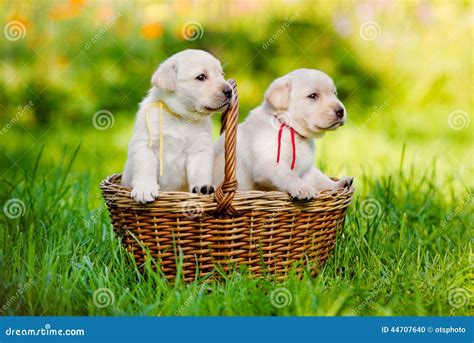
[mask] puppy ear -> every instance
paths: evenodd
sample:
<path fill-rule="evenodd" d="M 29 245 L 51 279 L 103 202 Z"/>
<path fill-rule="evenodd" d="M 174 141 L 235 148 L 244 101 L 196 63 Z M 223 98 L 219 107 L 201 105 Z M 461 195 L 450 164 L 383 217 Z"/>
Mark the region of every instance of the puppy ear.
<path fill-rule="evenodd" d="M 176 88 L 177 66 L 177 62 L 174 60 L 167 60 L 161 64 L 153 75 L 151 79 L 152 85 L 163 90 L 170 92 L 174 92 Z"/>
<path fill-rule="evenodd" d="M 268 89 L 265 94 L 265 100 L 273 107 L 277 110 L 284 110 L 288 109 L 289 104 L 289 100 L 291 88 L 291 80 L 281 78 L 276 80 L 272 83 Z"/>

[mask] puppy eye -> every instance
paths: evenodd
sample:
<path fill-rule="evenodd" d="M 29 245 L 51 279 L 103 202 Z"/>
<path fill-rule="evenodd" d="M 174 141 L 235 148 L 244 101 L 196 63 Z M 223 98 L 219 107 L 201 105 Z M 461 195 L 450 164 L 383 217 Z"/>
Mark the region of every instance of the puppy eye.
<path fill-rule="evenodd" d="M 307 98 L 316 99 L 319 97 L 317 93 L 313 93 L 307 96 L 309 97 Z"/>
<path fill-rule="evenodd" d="M 205 74 L 201 74 L 195 78 L 196 80 L 203 81 L 207 79 L 207 76 Z"/>
<path fill-rule="evenodd" d="M 337 95 L 338 94 L 337 91 L 334 91 L 334 95 Z"/>

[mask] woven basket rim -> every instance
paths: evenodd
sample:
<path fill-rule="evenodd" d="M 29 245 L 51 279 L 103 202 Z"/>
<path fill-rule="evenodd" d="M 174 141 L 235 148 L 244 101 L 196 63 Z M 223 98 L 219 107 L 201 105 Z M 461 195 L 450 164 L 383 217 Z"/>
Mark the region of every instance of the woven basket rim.
<path fill-rule="evenodd" d="M 343 188 L 339 188 L 335 190 L 327 190 L 319 191 L 314 199 L 310 200 L 294 200 L 288 193 L 277 191 L 236 191 L 234 201 L 254 199 L 260 198 L 268 200 L 274 199 L 290 201 L 294 203 L 307 203 L 308 201 L 332 199 L 343 197 L 351 197 L 354 192 L 354 186 Z M 176 200 L 199 200 L 214 199 L 214 194 L 208 195 L 203 195 L 189 192 L 179 191 L 160 191 L 160 196 L 148 204 L 163 202 L 167 202 L 173 199 Z M 100 184 L 100 188 L 103 190 L 109 189 L 123 196 L 127 196 L 131 197 L 131 188 L 120 184 L 122 174 L 117 173 L 106 177 Z M 337 178 L 331 178 L 337 181 Z"/>

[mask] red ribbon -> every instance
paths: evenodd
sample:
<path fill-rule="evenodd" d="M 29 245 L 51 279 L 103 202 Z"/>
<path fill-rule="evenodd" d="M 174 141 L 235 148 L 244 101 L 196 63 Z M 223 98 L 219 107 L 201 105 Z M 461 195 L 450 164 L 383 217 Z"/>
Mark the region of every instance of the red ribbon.
<path fill-rule="evenodd" d="M 295 165 L 296 159 L 296 151 L 295 136 L 295 132 L 293 128 L 288 126 L 284 123 L 282 123 L 279 129 L 278 136 L 278 144 L 277 157 L 277 161 L 275 162 L 280 163 L 281 139 L 283 130 L 286 126 L 290 128 L 291 137 L 292 149 L 292 157 L 291 170 L 293 170 Z"/>

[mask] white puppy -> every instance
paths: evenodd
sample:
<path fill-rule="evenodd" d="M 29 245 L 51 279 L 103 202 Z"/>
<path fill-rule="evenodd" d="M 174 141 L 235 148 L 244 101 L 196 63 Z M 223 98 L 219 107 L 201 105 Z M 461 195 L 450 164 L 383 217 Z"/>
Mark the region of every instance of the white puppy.
<path fill-rule="evenodd" d="M 186 50 L 172 56 L 160 65 L 151 79 L 152 87 L 140 105 L 137 113 L 134 134 L 129 146 L 128 156 L 122 179 L 122 185 L 132 188 L 131 196 L 138 202 L 151 202 L 159 195 L 159 191 L 190 191 L 206 194 L 212 193 L 212 165 L 213 157 L 210 114 L 221 111 L 229 104 L 232 94 L 232 88 L 225 80 L 220 62 L 209 53 L 199 50 Z M 164 143 L 160 150 L 160 142 Z"/>
<path fill-rule="evenodd" d="M 345 177 L 336 182 L 314 167 L 315 149 L 313 139 L 322 137 L 326 131 L 334 130 L 345 123 L 346 117 L 345 108 L 336 95 L 336 89 L 331 78 L 321 71 L 308 69 L 298 69 L 274 81 L 266 92 L 264 102 L 250 113 L 243 124 L 238 126 L 237 147 L 237 164 L 236 168 L 239 190 L 274 190 L 288 192 L 293 198 L 308 199 L 315 197 L 319 190 L 330 190 L 351 185 L 353 178 Z M 223 180 L 224 160 L 224 139 L 222 135 L 214 150 L 214 183 L 217 184 Z"/>

